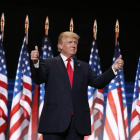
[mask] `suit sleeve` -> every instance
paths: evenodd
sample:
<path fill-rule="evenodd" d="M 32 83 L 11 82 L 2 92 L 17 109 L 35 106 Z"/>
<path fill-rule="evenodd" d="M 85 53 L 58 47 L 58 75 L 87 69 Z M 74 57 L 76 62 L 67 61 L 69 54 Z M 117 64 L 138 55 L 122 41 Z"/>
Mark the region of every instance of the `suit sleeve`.
<path fill-rule="evenodd" d="M 91 69 L 89 65 L 88 71 L 89 75 L 88 73 L 88 80 L 89 78 L 88 85 L 99 89 L 105 88 L 104 87 L 116 76 L 113 71 L 112 68 L 110 68 L 106 71 L 100 76 L 95 75 L 95 74 Z"/>
<path fill-rule="evenodd" d="M 48 76 L 49 72 L 49 66 L 47 64 L 45 59 L 42 59 L 39 63 L 39 68 L 35 68 L 33 64 L 32 69 L 32 75 L 33 79 L 36 84 L 41 84 L 47 81 Z"/>

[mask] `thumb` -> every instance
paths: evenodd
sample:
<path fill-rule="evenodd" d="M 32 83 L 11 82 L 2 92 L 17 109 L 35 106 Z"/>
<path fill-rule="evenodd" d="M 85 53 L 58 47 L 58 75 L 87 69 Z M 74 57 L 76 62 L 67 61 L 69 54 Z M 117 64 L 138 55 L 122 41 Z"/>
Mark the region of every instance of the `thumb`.
<path fill-rule="evenodd" d="M 119 58 L 120 60 L 122 57 L 122 55 L 120 55 Z"/>
<path fill-rule="evenodd" d="M 38 51 L 38 47 L 36 46 L 35 45 L 35 50 Z"/>

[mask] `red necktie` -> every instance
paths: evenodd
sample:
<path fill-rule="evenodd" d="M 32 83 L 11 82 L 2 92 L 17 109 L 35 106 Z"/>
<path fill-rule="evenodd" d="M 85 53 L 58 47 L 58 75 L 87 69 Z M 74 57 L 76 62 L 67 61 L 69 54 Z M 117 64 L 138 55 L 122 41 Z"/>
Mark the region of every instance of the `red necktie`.
<path fill-rule="evenodd" d="M 71 87 L 72 89 L 73 77 L 73 70 L 70 64 L 71 59 L 69 58 L 66 60 L 68 61 L 67 66 L 67 70 L 70 82 Z M 72 110 L 72 114 L 73 116 L 73 112 Z"/>
<path fill-rule="evenodd" d="M 73 79 L 73 70 L 70 64 L 71 59 L 69 58 L 66 60 L 68 61 L 67 66 L 67 70 L 70 82 L 71 87 L 72 89 Z"/>

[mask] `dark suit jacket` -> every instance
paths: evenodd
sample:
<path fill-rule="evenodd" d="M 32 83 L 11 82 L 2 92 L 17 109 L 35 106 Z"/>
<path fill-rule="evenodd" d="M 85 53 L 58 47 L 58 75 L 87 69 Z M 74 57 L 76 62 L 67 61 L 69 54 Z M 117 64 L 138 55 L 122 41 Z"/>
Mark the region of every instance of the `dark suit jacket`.
<path fill-rule="evenodd" d="M 39 133 L 51 133 L 64 132 L 68 127 L 69 126 L 72 114 L 72 109 L 73 111 L 73 117 L 76 129 L 80 134 L 86 135 L 90 135 L 91 133 L 90 111 L 88 103 L 88 99 L 87 92 L 88 85 L 97 88 L 104 88 L 110 81 L 110 80 L 114 78 L 115 76 L 112 70 L 112 68 L 110 68 L 104 73 L 100 76 L 95 75 L 88 64 L 84 62 L 76 60 L 74 60 L 74 70 L 73 85 L 71 90 L 71 88 L 66 68 L 62 59 L 60 56 L 56 56 L 58 57 L 48 58 L 40 61 L 39 68 L 34 68 L 33 66 L 33 78 L 35 82 L 35 83 L 40 84 L 45 82 L 45 91 L 44 104 L 41 116 L 39 126 L 39 130 L 38 128 Z"/>

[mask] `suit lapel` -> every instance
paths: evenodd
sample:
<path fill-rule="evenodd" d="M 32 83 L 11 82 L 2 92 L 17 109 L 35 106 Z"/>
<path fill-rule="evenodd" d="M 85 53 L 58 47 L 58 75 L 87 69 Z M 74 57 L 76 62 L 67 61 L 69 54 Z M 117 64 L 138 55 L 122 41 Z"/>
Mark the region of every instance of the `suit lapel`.
<path fill-rule="evenodd" d="M 80 63 L 76 62 L 78 61 L 74 59 L 74 68 L 73 81 L 72 91 L 73 91 L 80 77 L 81 71 L 81 67 Z"/>
<path fill-rule="evenodd" d="M 56 64 L 64 80 L 67 87 L 71 90 L 70 82 L 69 79 L 67 71 L 64 63 L 60 55 L 56 57 Z"/>

